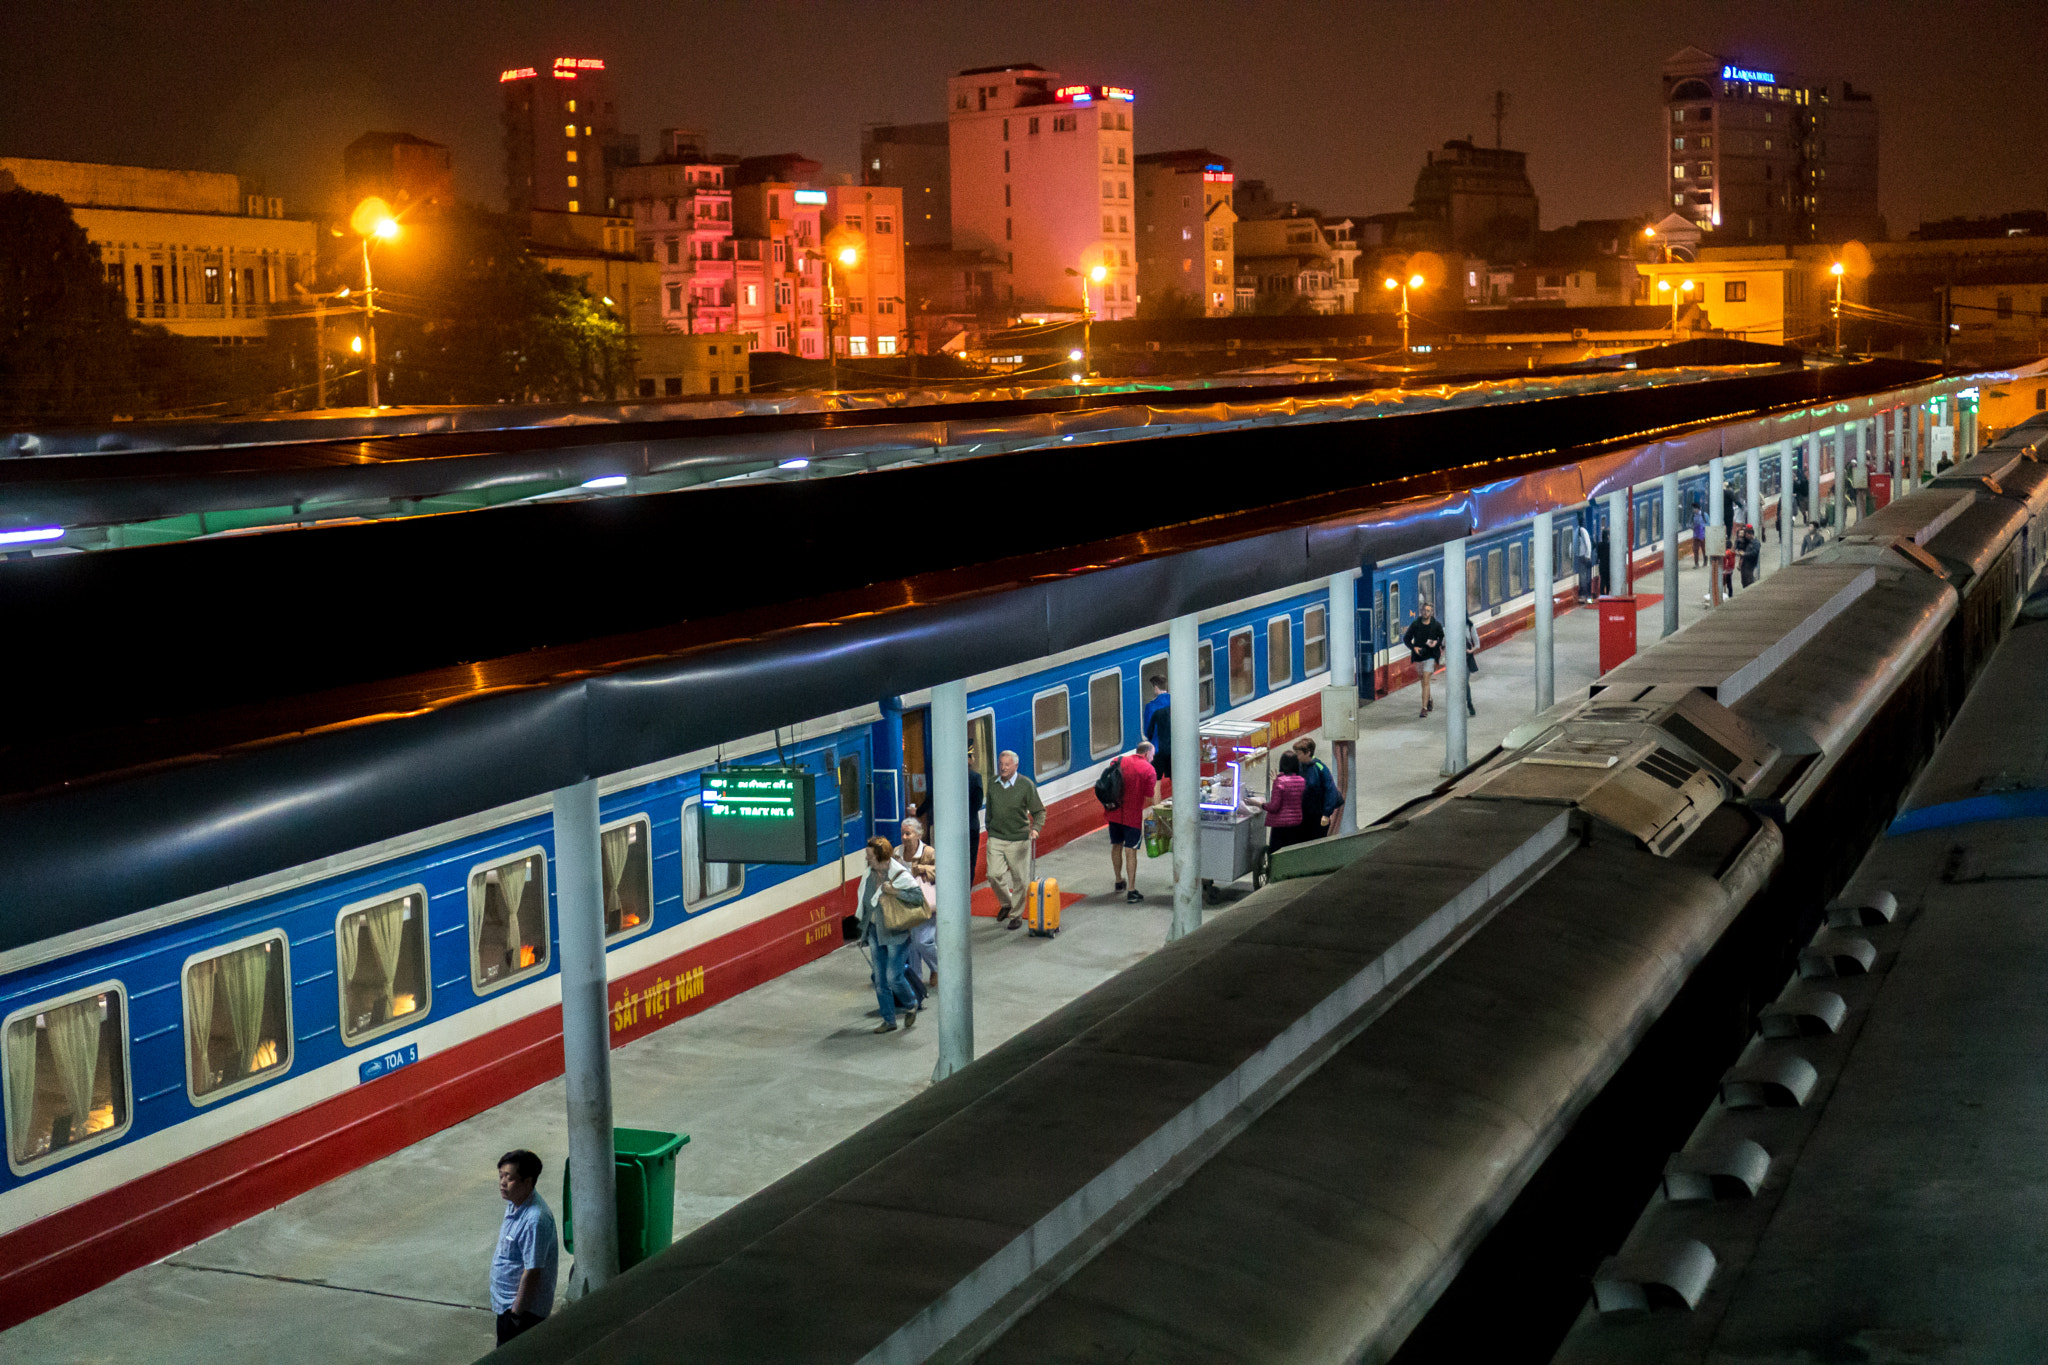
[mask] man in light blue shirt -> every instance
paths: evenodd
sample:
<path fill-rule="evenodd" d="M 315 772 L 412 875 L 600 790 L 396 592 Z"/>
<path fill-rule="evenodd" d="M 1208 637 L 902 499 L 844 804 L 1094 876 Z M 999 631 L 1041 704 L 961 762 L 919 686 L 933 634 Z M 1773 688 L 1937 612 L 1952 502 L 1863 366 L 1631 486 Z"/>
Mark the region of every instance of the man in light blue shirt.
<path fill-rule="evenodd" d="M 530 1151 L 517 1148 L 501 1157 L 497 1167 L 500 1194 L 508 1204 L 491 1264 L 490 1279 L 491 1308 L 496 1315 L 497 1345 L 502 1345 L 548 1317 L 555 1299 L 558 1256 L 556 1225 L 552 1212 L 534 1188 L 543 1166 L 539 1157 Z"/>

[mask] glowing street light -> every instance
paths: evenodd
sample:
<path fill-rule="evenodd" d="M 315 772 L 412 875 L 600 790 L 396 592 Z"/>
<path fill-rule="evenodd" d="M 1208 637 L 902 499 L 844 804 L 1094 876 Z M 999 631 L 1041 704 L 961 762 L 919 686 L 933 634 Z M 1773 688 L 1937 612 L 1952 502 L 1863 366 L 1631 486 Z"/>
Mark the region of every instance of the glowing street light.
<path fill-rule="evenodd" d="M 1677 339 L 1679 309 L 1682 296 L 1696 288 L 1694 280 L 1687 279 L 1675 288 L 1669 279 L 1660 279 L 1658 283 L 1659 292 L 1671 293 L 1672 312 L 1671 331 L 1673 342 Z"/>
<path fill-rule="evenodd" d="M 1104 264 L 1095 264 L 1084 272 L 1070 267 L 1065 269 L 1065 274 L 1081 279 L 1084 321 L 1084 336 L 1082 349 L 1070 353 L 1069 359 L 1083 362 L 1082 375 L 1074 377 L 1078 380 L 1092 373 L 1092 312 L 1089 283 L 1102 284 L 1109 278 L 1109 271 Z"/>
<path fill-rule="evenodd" d="M 1401 297 L 1400 316 L 1404 362 L 1410 351 L 1409 333 L 1410 325 L 1409 290 L 1421 290 L 1427 282 L 1421 273 L 1412 273 L 1404 280 L 1389 276 L 1383 280 L 1383 287 L 1390 291 L 1398 289 Z"/>
<path fill-rule="evenodd" d="M 1830 274 L 1834 277 L 1835 285 L 1834 313 L 1835 331 L 1835 351 L 1839 355 L 1842 349 L 1841 332 L 1841 319 L 1843 296 L 1843 283 L 1845 275 L 1845 265 L 1840 259 L 1830 265 Z"/>
<path fill-rule="evenodd" d="M 373 196 L 362 201 L 351 214 L 350 225 L 361 241 L 364 282 L 364 336 L 357 339 L 354 348 L 365 355 L 368 405 L 374 409 L 380 406 L 379 399 L 374 324 L 376 309 L 374 284 L 370 256 L 371 241 L 393 241 L 400 235 L 400 225 L 383 200 Z"/>

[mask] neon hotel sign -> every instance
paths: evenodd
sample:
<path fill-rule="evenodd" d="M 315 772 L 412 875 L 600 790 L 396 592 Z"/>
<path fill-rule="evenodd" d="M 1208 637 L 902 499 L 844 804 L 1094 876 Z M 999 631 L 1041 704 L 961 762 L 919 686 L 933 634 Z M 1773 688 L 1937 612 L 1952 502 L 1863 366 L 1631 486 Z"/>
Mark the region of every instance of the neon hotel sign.
<path fill-rule="evenodd" d="M 1062 102 L 1091 103 L 1098 95 L 1104 98 L 1132 102 L 1135 94 L 1130 88 L 1118 87 L 1091 87 L 1084 84 L 1059 88 L 1055 93 L 1055 99 Z"/>
<path fill-rule="evenodd" d="M 551 73 L 555 79 L 576 79 L 579 71 L 601 71 L 605 69 L 603 59 L 586 58 L 558 57 L 554 61 Z M 501 83 L 536 78 L 538 74 L 533 67 L 503 70 L 500 77 Z"/>
<path fill-rule="evenodd" d="M 1775 84 L 1775 77 L 1773 73 L 1740 68 L 1732 65 L 1725 65 L 1721 73 L 1721 79 L 1769 84 Z"/>

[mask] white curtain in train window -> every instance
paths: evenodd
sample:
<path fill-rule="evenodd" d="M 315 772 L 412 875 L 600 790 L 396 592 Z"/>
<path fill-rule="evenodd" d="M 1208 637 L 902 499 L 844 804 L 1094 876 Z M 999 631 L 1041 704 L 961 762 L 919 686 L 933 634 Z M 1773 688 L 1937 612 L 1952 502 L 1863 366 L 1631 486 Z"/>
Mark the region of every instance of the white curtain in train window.
<path fill-rule="evenodd" d="M 540 888 L 530 870 L 537 866 L 537 858 L 521 861 L 516 884 L 518 896 L 508 895 L 508 905 L 513 911 L 513 941 L 520 947 L 533 946 L 537 961 L 545 957 L 547 950 L 544 897 L 538 894 Z M 519 969 L 525 965 L 515 952 L 514 969 Z M 509 872 L 506 879 L 508 893 L 515 885 Z M 529 898 L 528 891 L 535 893 Z"/>
<path fill-rule="evenodd" d="M 355 986 L 357 970 L 360 964 L 361 923 L 355 915 L 345 916 L 337 932 L 336 945 L 345 1001 L 347 992 Z M 353 1027 L 351 1021 L 346 1019 L 342 1022 L 345 1028 Z"/>
<path fill-rule="evenodd" d="M 71 1134 L 74 1141 L 83 1136 L 92 1105 L 94 1082 L 97 1068 L 102 1020 L 97 997 L 88 997 L 46 1013 L 48 1039 L 52 1057 L 71 1115 Z"/>
<path fill-rule="evenodd" d="M 513 966 L 516 971 L 518 964 L 516 950 L 522 930 L 520 913 L 529 876 L 529 862 L 523 859 L 497 869 L 507 920 L 506 924 L 508 944 L 514 951 Z"/>
<path fill-rule="evenodd" d="M 622 928 L 624 911 L 619 899 L 619 887 L 625 875 L 630 855 L 630 843 L 637 826 L 627 825 L 601 833 L 601 858 L 603 870 L 604 912 L 608 924 L 615 922 Z"/>
<path fill-rule="evenodd" d="M 395 1001 L 395 980 L 401 948 L 406 901 L 402 898 L 369 908 L 364 918 L 377 959 L 386 1018 L 390 1019 Z"/>
<path fill-rule="evenodd" d="M 195 964 L 185 975 L 186 1025 L 191 1054 L 193 1089 L 197 1094 L 212 1088 L 210 1045 L 217 981 L 215 960 L 207 960 Z"/>
<path fill-rule="evenodd" d="M 489 888 L 498 881 L 498 873 L 494 870 L 483 873 L 480 885 L 472 885 L 469 897 L 469 916 L 471 954 L 479 964 L 477 970 L 482 971 L 481 950 L 484 923 L 488 906 Z"/>
<path fill-rule="evenodd" d="M 258 944 L 217 959 L 218 969 L 224 989 L 240 1067 L 238 1075 L 245 1076 L 254 1070 L 256 1055 L 262 1043 L 262 1022 L 272 955 L 269 944 Z"/>
<path fill-rule="evenodd" d="M 5 1072 L 9 1148 L 17 1162 L 24 1162 L 32 1155 L 28 1150 L 29 1131 L 37 1080 L 38 1031 L 33 1016 L 25 1016 L 6 1029 L 4 1056 L 0 1060 Z"/>

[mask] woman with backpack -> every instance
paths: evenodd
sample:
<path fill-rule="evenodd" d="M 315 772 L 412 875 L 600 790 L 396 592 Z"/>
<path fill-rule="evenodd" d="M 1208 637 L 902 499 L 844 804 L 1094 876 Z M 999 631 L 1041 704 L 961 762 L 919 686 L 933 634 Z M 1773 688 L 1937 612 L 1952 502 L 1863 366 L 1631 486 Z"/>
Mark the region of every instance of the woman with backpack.
<path fill-rule="evenodd" d="M 903 907 L 915 906 L 921 914 L 925 908 L 922 892 L 909 868 L 895 856 L 895 849 L 886 838 L 876 836 L 866 844 L 867 869 L 858 891 L 858 911 L 862 940 L 870 947 L 872 975 L 883 1022 L 872 1031 L 880 1035 L 896 1031 L 899 1007 L 906 1015 L 904 1027 L 913 1027 L 923 999 L 923 985 L 905 977 L 913 925 L 891 930 L 888 919 L 901 915 L 891 911 L 885 903 L 890 897 Z"/>

